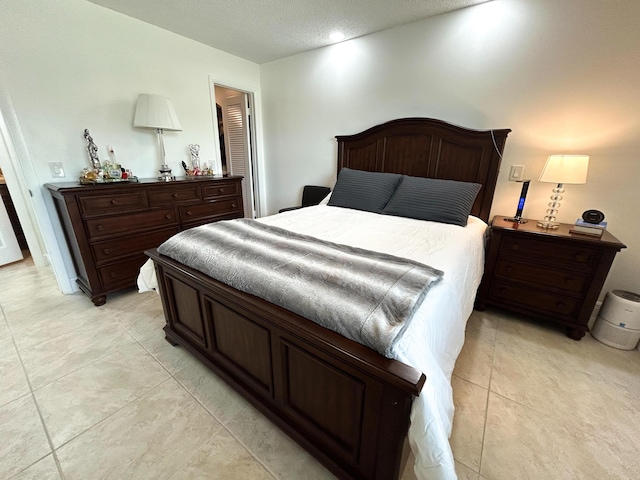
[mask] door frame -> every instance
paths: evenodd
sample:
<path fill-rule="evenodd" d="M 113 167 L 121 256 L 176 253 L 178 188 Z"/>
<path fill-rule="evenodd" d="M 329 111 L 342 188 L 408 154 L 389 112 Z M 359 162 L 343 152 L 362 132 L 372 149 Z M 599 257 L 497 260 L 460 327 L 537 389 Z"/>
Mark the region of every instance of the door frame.
<path fill-rule="evenodd" d="M 259 91 L 250 87 L 239 85 L 232 81 L 227 81 L 209 76 L 209 91 L 210 95 L 214 140 L 216 167 L 216 171 L 222 171 L 218 124 L 216 108 L 215 86 L 222 87 L 244 93 L 249 97 L 249 104 L 251 109 L 251 113 L 249 117 L 250 127 L 250 159 L 252 174 L 255 216 L 258 218 L 262 216 L 262 212 L 266 212 L 266 204 L 264 171 L 262 159 L 262 135 L 260 125 L 261 113 L 259 107 Z"/>
<path fill-rule="evenodd" d="M 70 294 L 78 290 L 77 286 L 71 281 L 57 245 L 53 231 L 50 223 L 43 220 L 49 218 L 42 191 L 44 188 L 40 184 L 36 173 L 10 96 L 1 83 L 0 86 L 0 161 L 7 186 L 23 230 L 30 254 L 36 267 L 46 267 L 51 266 L 60 289 L 64 294 Z"/>

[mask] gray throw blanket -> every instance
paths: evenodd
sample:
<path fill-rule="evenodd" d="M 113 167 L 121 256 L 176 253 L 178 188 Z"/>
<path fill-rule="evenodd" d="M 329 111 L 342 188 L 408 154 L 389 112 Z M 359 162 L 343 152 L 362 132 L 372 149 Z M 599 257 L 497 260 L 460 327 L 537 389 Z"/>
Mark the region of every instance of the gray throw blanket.
<path fill-rule="evenodd" d="M 172 237 L 158 248 L 158 252 L 174 259 L 236 289 L 259 297 L 300 315 L 389 357 L 393 346 L 406 328 L 410 319 L 421 304 L 428 290 L 442 278 L 442 272 L 417 262 L 389 255 L 337 244 L 298 234 L 249 219 L 240 219 L 209 224 L 184 231 Z"/>

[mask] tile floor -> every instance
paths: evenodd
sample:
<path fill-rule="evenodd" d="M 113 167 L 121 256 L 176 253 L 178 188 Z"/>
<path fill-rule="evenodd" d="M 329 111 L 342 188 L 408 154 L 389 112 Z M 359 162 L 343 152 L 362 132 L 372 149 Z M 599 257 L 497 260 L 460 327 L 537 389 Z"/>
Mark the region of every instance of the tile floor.
<path fill-rule="evenodd" d="M 139 294 L 134 291 L 111 296 L 105 306 L 96 309 L 84 295 L 61 296 L 49 268 L 37 269 L 29 260 L 0 268 L 0 479 L 215 479 L 310 479 L 333 478 L 327 471 L 182 349 L 169 346 L 162 335 L 163 316 L 159 299 L 154 293 Z M 542 479 L 639 479 L 640 471 L 640 353 L 615 350 L 588 337 L 574 343 L 558 331 L 497 311 L 475 312 L 468 324 L 466 343 L 453 376 L 456 413 L 451 441 L 460 479 L 487 480 Z M 414 478 L 409 468 L 402 478 Z"/>

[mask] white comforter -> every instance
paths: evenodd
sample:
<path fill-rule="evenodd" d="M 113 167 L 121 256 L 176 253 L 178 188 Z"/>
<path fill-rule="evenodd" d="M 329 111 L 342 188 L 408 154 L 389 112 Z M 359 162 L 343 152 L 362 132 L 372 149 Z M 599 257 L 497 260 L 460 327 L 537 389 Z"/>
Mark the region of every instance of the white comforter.
<path fill-rule="evenodd" d="M 419 479 L 438 480 L 456 479 L 453 456 L 448 439 L 451 433 L 454 409 L 451 384 L 451 377 L 456 359 L 462 348 L 466 323 L 472 311 L 476 291 L 482 276 L 484 257 L 483 235 L 487 225 L 476 217 L 470 217 L 467 227 L 462 227 L 377 214 L 323 205 L 318 205 L 263 218 L 259 221 L 303 234 L 334 242 L 412 259 L 444 271 L 443 281 L 432 288 L 401 339 L 394 348 L 393 357 L 424 372 L 428 380 L 412 407 L 409 441 L 416 460 L 414 472 Z"/>
<path fill-rule="evenodd" d="M 411 321 L 401 340 L 396 343 L 393 353 L 394 358 L 423 372 L 428 377 L 419 397 L 413 403 L 409 433 L 409 441 L 416 460 L 414 471 L 419 480 L 456 480 L 453 456 L 448 439 L 451 433 L 454 410 L 451 382 L 455 362 L 462 348 L 466 323 L 472 311 L 476 291 L 482 277 L 484 258 L 484 233 L 487 226 L 482 220 L 471 216 L 466 227 L 462 227 L 320 205 L 262 218 L 257 221 L 321 239 L 412 259 L 443 271 L 443 280 L 429 291 L 424 302 Z M 153 265 L 149 260 L 142 270 L 137 282 L 142 292 L 156 287 Z"/>

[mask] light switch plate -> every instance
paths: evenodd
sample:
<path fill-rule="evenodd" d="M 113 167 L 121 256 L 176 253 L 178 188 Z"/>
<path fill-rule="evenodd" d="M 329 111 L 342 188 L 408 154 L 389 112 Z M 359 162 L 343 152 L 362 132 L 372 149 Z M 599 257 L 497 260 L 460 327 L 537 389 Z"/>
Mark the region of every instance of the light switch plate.
<path fill-rule="evenodd" d="M 62 162 L 48 162 L 52 177 L 57 178 L 64 178 L 65 174 Z"/>
<path fill-rule="evenodd" d="M 524 174 L 524 166 L 522 165 L 512 165 L 511 168 L 509 176 L 509 181 L 522 181 Z"/>

